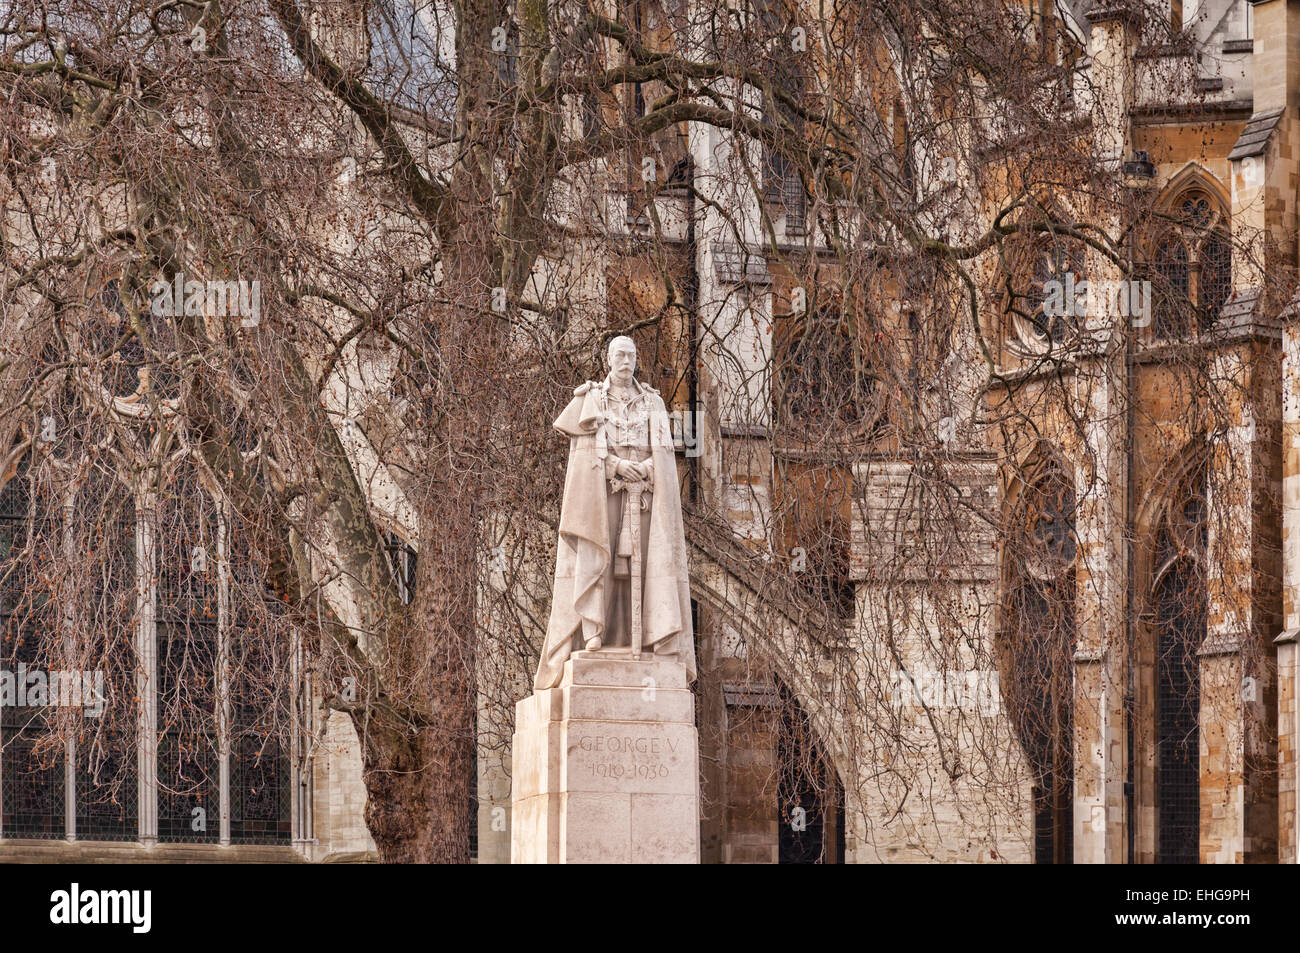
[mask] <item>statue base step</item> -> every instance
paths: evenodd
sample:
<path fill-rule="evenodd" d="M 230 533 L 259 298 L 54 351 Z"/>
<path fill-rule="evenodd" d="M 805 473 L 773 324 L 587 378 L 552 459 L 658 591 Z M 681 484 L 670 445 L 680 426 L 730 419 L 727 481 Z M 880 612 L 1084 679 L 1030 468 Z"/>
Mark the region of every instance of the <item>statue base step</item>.
<path fill-rule="evenodd" d="M 694 700 L 681 665 L 646 652 L 636 661 L 628 650 L 604 649 L 596 652 L 576 652 L 567 660 L 560 684 L 517 702 L 512 755 L 512 863 L 699 863 L 699 807 L 698 742 L 694 719 Z"/>

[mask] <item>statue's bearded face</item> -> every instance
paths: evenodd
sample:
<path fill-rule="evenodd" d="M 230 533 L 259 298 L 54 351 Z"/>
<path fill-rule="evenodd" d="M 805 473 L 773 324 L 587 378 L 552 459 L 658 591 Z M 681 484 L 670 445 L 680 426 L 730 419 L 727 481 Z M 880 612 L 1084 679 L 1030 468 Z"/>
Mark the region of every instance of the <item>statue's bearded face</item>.
<path fill-rule="evenodd" d="M 630 341 L 616 339 L 610 346 L 607 354 L 610 372 L 614 382 L 622 386 L 631 385 L 636 367 L 636 348 Z"/>

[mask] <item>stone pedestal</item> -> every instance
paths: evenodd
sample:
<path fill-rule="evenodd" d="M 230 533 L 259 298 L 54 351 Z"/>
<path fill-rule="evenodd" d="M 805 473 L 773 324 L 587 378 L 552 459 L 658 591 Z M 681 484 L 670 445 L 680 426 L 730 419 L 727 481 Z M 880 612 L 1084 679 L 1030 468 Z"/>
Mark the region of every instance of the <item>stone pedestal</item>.
<path fill-rule="evenodd" d="M 693 701 L 682 665 L 646 654 L 634 661 L 627 651 L 576 652 L 566 663 L 561 683 L 517 703 L 512 755 L 512 828 L 511 859 L 513 863 L 699 863 L 699 783 Z"/>

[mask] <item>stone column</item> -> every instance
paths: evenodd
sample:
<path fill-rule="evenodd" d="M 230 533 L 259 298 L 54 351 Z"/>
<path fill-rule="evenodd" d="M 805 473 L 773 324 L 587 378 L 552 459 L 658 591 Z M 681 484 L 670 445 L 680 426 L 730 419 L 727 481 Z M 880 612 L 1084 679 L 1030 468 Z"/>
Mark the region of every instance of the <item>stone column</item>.
<path fill-rule="evenodd" d="M 1280 863 L 1297 864 L 1297 844 L 1300 840 L 1300 816 L 1297 811 L 1297 792 L 1300 769 L 1296 748 L 1297 739 L 1300 735 L 1300 706 L 1296 706 L 1300 685 L 1300 667 L 1297 663 L 1297 629 L 1289 628 L 1278 637 L 1278 698 L 1279 720 L 1278 756 L 1279 768 L 1279 824 L 1278 859 Z"/>
<path fill-rule="evenodd" d="M 136 537 L 137 665 L 135 680 L 137 693 L 138 839 L 146 848 L 157 845 L 158 831 L 157 752 L 157 677 L 156 600 L 158 571 L 153 522 L 156 502 L 152 493 L 144 492 L 137 495 Z"/>
<path fill-rule="evenodd" d="M 1122 387 L 1109 354 L 1101 354 L 1094 361 L 1080 362 L 1079 374 L 1092 390 L 1078 412 L 1086 421 L 1090 468 L 1087 464 L 1076 469 L 1078 560 L 1076 572 L 1077 607 L 1076 612 L 1077 646 L 1074 658 L 1074 862 L 1079 863 L 1123 863 L 1128 855 L 1124 782 L 1127 763 L 1127 741 L 1124 698 L 1127 662 L 1125 628 L 1127 606 L 1125 576 L 1128 542 L 1125 535 L 1126 468 L 1124 410 L 1116 392 Z"/>
<path fill-rule="evenodd" d="M 535 693 L 517 704 L 512 749 L 513 777 L 511 851 L 512 863 L 696 863 L 700 862 L 698 748 L 693 699 L 681 665 L 647 655 L 635 661 L 628 652 L 606 649 L 599 652 L 578 652 L 569 657 L 559 686 Z"/>
<path fill-rule="evenodd" d="M 1214 359 L 1212 378 L 1219 434 L 1209 459 L 1207 534 L 1207 633 L 1200 651 L 1200 852 L 1202 863 L 1239 863 L 1273 859 L 1276 851 L 1276 797 L 1266 765 L 1272 718 L 1266 702 L 1272 699 L 1273 681 L 1269 644 L 1280 627 L 1277 581 L 1280 574 L 1276 537 L 1278 488 L 1269 463 L 1276 452 L 1280 417 L 1277 349 L 1253 320 L 1250 326 L 1225 329 L 1225 348 Z"/>
<path fill-rule="evenodd" d="M 1300 760 L 1297 756 L 1300 745 L 1300 664 L 1300 538 L 1300 329 L 1291 322 L 1300 312 L 1299 298 L 1284 313 L 1282 400 L 1282 463 L 1283 475 L 1282 500 L 1283 632 L 1275 638 L 1277 655 L 1278 861 L 1291 864 L 1300 863 L 1300 814 L 1297 810 L 1297 794 L 1300 789 Z"/>
<path fill-rule="evenodd" d="M 1124 782 L 1128 758 L 1124 698 L 1127 673 L 1126 631 L 1128 541 L 1126 537 L 1128 425 L 1125 341 L 1132 330 L 1125 326 L 1127 315 L 1092 311 L 1083 330 L 1086 352 L 1079 355 L 1075 384 L 1078 419 L 1087 421 L 1085 452 L 1076 469 L 1078 559 L 1074 712 L 1074 860 L 1078 863 L 1121 863 L 1126 860 L 1127 828 Z M 1133 61 L 1140 25 L 1129 5 L 1099 3 L 1089 13 L 1092 96 L 1093 146 L 1099 163 L 1117 173 L 1130 151 L 1129 112 L 1134 99 Z M 1110 259 L 1089 251 L 1087 265 L 1089 282 L 1120 281 L 1125 277 Z M 1099 225 L 1118 235 L 1121 225 L 1113 210 L 1102 210 Z"/>
<path fill-rule="evenodd" d="M 1283 0 L 1252 0 L 1254 20 L 1252 70 L 1253 114 L 1232 152 L 1233 220 L 1235 245 L 1233 262 L 1235 297 L 1246 297 L 1252 316 L 1270 314 L 1274 303 L 1266 293 L 1289 281 L 1294 285 L 1296 270 L 1297 195 L 1294 183 L 1300 168 L 1300 125 L 1295 118 L 1300 99 L 1300 4 Z M 1278 758 L 1277 857 L 1281 862 L 1296 863 L 1300 831 L 1297 827 L 1296 794 L 1300 773 L 1296 755 L 1300 726 L 1297 716 L 1297 633 L 1300 629 L 1297 595 L 1300 590 L 1300 557 L 1297 503 L 1300 498 L 1300 354 L 1300 302 L 1293 301 L 1282 315 L 1281 453 L 1282 457 L 1282 634 L 1276 637 L 1276 703 Z"/>

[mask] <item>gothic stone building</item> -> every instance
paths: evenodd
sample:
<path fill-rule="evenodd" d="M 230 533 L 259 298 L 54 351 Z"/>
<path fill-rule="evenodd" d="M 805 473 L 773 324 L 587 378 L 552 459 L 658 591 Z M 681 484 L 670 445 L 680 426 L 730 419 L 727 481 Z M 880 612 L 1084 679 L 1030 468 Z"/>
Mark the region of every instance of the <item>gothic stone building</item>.
<path fill-rule="evenodd" d="M 1141 234 L 1135 255 L 1172 287 L 1141 334 L 1117 350 L 1100 334 L 1046 368 L 1032 356 L 1058 333 L 1051 319 L 993 308 L 984 336 L 999 343 L 995 382 L 942 411 L 938 455 L 869 451 L 836 463 L 771 439 L 782 403 L 818 400 L 817 382 L 835 379 L 845 344 L 794 303 L 807 292 L 789 262 L 827 254 L 796 179 L 776 161 L 764 163 L 763 196 L 736 195 L 737 157 L 757 150 L 735 134 L 686 123 L 660 137 L 664 171 L 686 169 L 696 189 L 659 189 L 655 222 L 695 301 L 696 360 L 643 353 L 642 370 L 655 382 L 690 380 L 689 389 L 664 392 L 681 416 L 681 463 L 696 504 L 731 524 L 734 550 L 692 534 L 690 558 L 701 674 L 697 686 L 705 862 L 1297 862 L 1300 585 L 1300 308 L 1268 312 L 1264 274 L 1295 274 L 1300 142 L 1300 5 L 1286 0 L 1189 0 L 1165 5 L 1191 45 L 1151 45 L 1137 20 L 1105 3 L 1077 3 L 1053 29 L 1064 51 L 1087 57 L 1094 144 L 1181 224 Z M 89 797 L 93 757 L 69 744 L 56 762 L 34 752 L 28 711 L 4 708 L 0 770 L 0 859 L 348 860 L 371 856 L 356 736 L 348 719 L 290 687 L 320 743 L 252 752 L 215 742 L 221 729 L 180 739 L 161 729 L 140 734 L 131 781 L 108 806 Z M 511 672 L 509 697 L 483 698 L 476 812 L 478 862 L 508 862 L 510 705 L 526 693 L 530 672 Z M 634 251 L 582 274 L 596 311 L 655 310 L 662 289 L 635 248 L 650 233 L 650 215 L 611 184 L 609 231 Z M 135 636 L 161 696 L 178 661 L 167 652 L 180 583 L 139 559 Z M 0 539 L 10 540 L 35 505 L 20 460 L 9 460 L 0 501 Z M 780 568 L 814 567 L 796 585 L 820 588 L 819 608 L 806 610 L 747 557 L 766 545 Z M 114 517 L 121 545 L 146 548 L 156 507 L 139 497 Z M 196 757 L 209 758 L 203 826 L 169 776 Z M 225 532 L 215 503 L 184 524 L 212 541 Z M 966 427 L 1014 403 L 1023 426 Z M 987 225 L 978 195 L 953 233 L 976 234 Z M 224 608 L 211 620 L 213 653 L 234 631 Z M 881 291 L 905 322 L 913 306 L 897 287 Z M 394 566 L 406 573 L 419 545 L 397 543 Z M 1243 253 L 1252 235 L 1275 236 L 1265 256 Z M 1164 84 L 1169 69 L 1192 71 L 1186 90 Z M 365 375 L 359 358 L 340 361 L 339 375 Z M 1102 279 L 1106 265 L 1085 259 L 1076 269 Z M 938 466 L 949 495 L 926 494 Z M 767 234 L 774 240 L 742 247 L 735 236 Z M 892 116 L 904 152 L 907 117 Z M 399 509 L 386 488 L 375 506 Z"/>

